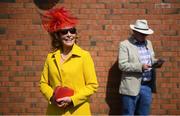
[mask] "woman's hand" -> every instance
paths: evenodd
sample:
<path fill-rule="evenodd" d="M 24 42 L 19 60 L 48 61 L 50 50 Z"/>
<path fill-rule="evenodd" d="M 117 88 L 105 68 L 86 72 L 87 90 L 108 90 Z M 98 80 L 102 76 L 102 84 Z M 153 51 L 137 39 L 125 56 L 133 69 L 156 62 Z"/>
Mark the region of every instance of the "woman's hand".
<path fill-rule="evenodd" d="M 72 102 L 71 98 L 69 97 L 62 97 L 64 98 L 60 98 L 56 100 L 57 104 L 57 106 L 61 108 L 65 108 L 71 104 Z"/>
<path fill-rule="evenodd" d="M 51 103 L 57 105 L 56 98 L 55 100 L 54 94 L 50 99 Z"/>

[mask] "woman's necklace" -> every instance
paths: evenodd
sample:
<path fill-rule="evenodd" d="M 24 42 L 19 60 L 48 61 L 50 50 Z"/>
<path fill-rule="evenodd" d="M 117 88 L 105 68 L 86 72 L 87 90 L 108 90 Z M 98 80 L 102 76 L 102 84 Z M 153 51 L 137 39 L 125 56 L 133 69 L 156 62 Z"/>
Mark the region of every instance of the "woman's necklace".
<path fill-rule="evenodd" d="M 61 53 L 60 64 L 63 64 L 66 59 L 66 56 L 65 56 L 62 54 Z"/>
<path fill-rule="evenodd" d="M 61 58 L 64 60 L 66 60 L 66 59 L 68 55 L 61 54 Z"/>
<path fill-rule="evenodd" d="M 68 58 L 71 53 L 71 49 L 66 49 L 66 51 L 65 49 L 63 53 L 61 53 L 61 61 L 63 62 Z"/>

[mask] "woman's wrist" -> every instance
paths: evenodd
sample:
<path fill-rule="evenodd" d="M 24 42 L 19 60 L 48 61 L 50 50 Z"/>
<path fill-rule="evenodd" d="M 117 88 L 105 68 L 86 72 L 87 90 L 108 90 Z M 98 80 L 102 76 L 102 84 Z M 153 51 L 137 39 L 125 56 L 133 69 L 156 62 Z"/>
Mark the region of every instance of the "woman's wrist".
<path fill-rule="evenodd" d="M 56 104 L 56 100 L 55 100 L 53 95 L 50 99 L 50 101 L 52 104 Z"/>

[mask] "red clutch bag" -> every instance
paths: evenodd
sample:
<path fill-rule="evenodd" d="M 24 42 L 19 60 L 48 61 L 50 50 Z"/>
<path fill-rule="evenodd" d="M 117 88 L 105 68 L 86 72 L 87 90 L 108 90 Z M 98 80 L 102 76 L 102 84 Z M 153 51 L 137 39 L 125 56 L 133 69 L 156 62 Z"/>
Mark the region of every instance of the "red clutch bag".
<path fill-rule="evenodd" d="M 54 91 L 54 95 L 55 99 L 61 98 L 74 95 L 74 90 L 70 88 L 66 87 L 57 86 Z"/>

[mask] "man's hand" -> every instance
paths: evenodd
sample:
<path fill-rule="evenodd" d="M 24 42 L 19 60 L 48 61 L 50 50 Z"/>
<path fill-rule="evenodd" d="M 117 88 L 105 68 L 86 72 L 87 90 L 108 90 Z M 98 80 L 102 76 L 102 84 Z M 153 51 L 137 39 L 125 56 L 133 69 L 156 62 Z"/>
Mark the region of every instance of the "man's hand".
<path fill-rule="evenodd" d="M 161 67 L 165 61 L 164 59 L 160 58 L 159 58 L 157 62 L 156 62 L 151 66 L 154 68 L 161 68 Z"/>
<path fill-rule="evenodd" d="M 142 71 L 147 70 L 152 67 L 150 66 L 152 65 L 147 64 L 143 64 L 142 69 L 144 70 Z"/>

